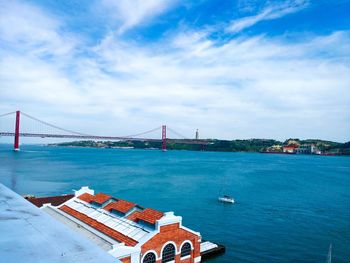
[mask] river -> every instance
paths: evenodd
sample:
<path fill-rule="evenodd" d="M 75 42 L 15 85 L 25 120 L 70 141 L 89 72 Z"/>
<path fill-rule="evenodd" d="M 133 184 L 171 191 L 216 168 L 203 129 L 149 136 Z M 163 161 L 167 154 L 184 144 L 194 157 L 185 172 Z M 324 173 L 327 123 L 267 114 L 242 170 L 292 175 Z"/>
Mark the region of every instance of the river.
<path fill-rule="evenodd" d="M 182 216 L 185 225 L 202 234 L 203 239 L 226 245 L 226 253 L 209 262 L 325 262 L 327 256 L 329 244 L 333 243 L 333 262 L 350 262 L 350 158 L 301 155 L 283 155 L 273 154 L 171 151 L 163 152 L 154 150 L 75 148 L 54 147 L 23 145 L 21 152 L 13 152 L 10 145 L 0 144 L 0 182 L 4 184 L 20 194 L 33 194 L 39 196 L 57 195 L 67 193 L 86 185 L 98 191 L 135 202 L 146 207 L 150 207 L 164 211 L 172 211 Z M 216 200 L 220 194 L 231 194 L 237 202 L 233 205 L 220 203 Z"/>

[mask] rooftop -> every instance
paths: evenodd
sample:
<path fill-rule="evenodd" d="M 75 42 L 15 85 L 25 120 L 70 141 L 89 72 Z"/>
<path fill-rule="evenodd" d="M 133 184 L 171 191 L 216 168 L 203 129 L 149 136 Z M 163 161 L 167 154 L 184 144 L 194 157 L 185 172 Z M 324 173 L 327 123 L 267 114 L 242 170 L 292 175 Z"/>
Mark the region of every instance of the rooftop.
<path fill-rule="evenodd" d="M 78 263 L 93 263 L 97 262 L 110 263 L 118 261 L 100 248 L 86 239 L 82 236 L 72 231 L 66 226 L 62 224 L 43 211 L 28 202 L 20 196 L 1 184 L 0 185 L 0 257 L 3 262 L 21 262 L 25 259 L 25 262 L 42 263 L 40 262 L 61 263 L 71 262 Z"/>
<path fill-rule="evenodd" d="M 35 196 L 25 197 L 25 198 L 36 206 L 38 207 L 42 207 L 44 204 L 48 204 L 49 203 L 54 206 L 57 206 L 62 204 L 70 199 L 74 197 L 74 195 L 72 194 L 69 194 L 65 195 L 48 197 L 33 197 Z"/>
<path fill-rule="evenodd" d="M 287 148 L 294 149 L 300 147 L 297 145 L 286 145 L 284 146 L 283 147 L 283 148 Z"/>
<path fill-rule="evenodd" d="M 102 204 L 107 201 L 112 197 L 108 195 L 103 193 L 97 193 L 96 195 L 92 195 L 87 193 L 85 193 L 78 197 L 80 198 L 80 199 L 85 201 L 89 203 L 94 202 L 100 204 Z"/>
<path fill-rule="evenodd" d="M 182 217 L 175 216 L 173 212 L 163 212 L 150 208 L 145 208 L 132 202 L 113 197 L 103 193 L 98 193 L 95 195 L 93 190 L 85 186 L 75 192 L 74 196 L 62 204 L 55 206 L 52 203 L 44 204 L 41 209 L 76 232 L 85 237 L 110 254 L 117 258 L 122 256 L 140 253 L 140 247 L 160 232 L 161 227 L 172 224 L 176 224 L 184 230 L 200 237 L 200 233 L 187 228 L 182 225 Z"/>
<path fill-rule="evenodd" d="M 116 202 L 112 202 L 105 206 L 104 209 L 110 212 L 114 210 L 122 213 L 126 213 L 132 208 L 136 206 L 137 205 L 133 203 L 128 201 L 123 200 L 119 200 Z"/>
<path fill-rule="evenodd" d="M 165 213 L 149 208 L 144 208 L 134 203 L 120 199 L 101 193 L 94 195 L 89 188 L 86 192 L 79 192 L 75 197 L 59 206 L 58 209 L 66 214 L 99 231 L 105 236 L 114 240 L 114 243 L 123 243 L 128 246 L 135 246 L 144 238 L 156 230 L 156 221 L 162 218 Z"/>
<path fill-rule="evenodd" d="M 73 210 L 70 206 L 64 205 L 60 209 L 68 214 L 93 227 L 99 231 L 119 242 L 124 243 L 129 246 L 134 246 L 139 242 L 135 239 L 131 237 L 138 235 L 142 235 L 144 234 L 142 230 L 136 229 L 133 226 L 125 224 L 120 220 L 109 218 L 106 216 L 102 219 L 107 219 L 107 222 L 102 223 L 98 221 L 101 220 L 104 214 L 95 213 L 94 209 L 80 206 L 78 209 L 79 204 L 75 204 Z M 122 233 L 126 230 L 137 230 L 135 231 L 127 231 L 129 232 L 133 232 L 132 235 L 126 235 Z M 114 226 L 121 231 L 114 230 L 113 226 Z"/>
<path fill-rule="evenodd" d="M 156 221 L 163 217 L 163 213 L 159 211 L 149 208 L 147 208 L 142 211 L 136 211 L 128 216 L 128 219 L 133 221 L 135 222 L 139 222 L 139 220 L 143 220 L 142 221 L 155 225 Z"/>
<path fill-rule="evenodd" d="M 117 211 L 122 216 L 126 216 L 127 219 L 135 222 L 139 222 L 141 220 L 152 225 L 154 225 L 156 221 L 163 217 L 163 212 L 149 208 L 144 208 L 134 203 L 124 200 L 115 198 L 105 194 L 101 193 L 94 195 L 88 193 L 84 193 L 80 195 L 79 194 L 78 199 L 79 199 L 90 204 L 96 203 L 101 205 L 103 209 L 109 212 Z"/>

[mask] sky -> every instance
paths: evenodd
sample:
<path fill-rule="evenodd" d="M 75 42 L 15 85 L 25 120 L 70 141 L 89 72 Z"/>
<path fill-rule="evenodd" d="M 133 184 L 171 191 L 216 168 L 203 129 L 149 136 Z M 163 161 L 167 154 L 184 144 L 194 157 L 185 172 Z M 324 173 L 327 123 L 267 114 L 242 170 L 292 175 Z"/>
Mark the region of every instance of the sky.
<path fill-rule="evenodd" d="M 61 127 L 89 134 L 114 135 L 134 134 L 166 124 L 173 129 L 189 138 L 194 137 L 197 128 L 201 138 L 235 139 L 268 138 L 283 140 L 290 138 L 317 138 L 344 142 L 350 139 L 350 0 L 227 0 L 223 1 L 205 0 L 128 0 L 71 1 L 41 0 L 13 1 L 0 0 L 0 114 L 20 110 L 28 114 Z"/>

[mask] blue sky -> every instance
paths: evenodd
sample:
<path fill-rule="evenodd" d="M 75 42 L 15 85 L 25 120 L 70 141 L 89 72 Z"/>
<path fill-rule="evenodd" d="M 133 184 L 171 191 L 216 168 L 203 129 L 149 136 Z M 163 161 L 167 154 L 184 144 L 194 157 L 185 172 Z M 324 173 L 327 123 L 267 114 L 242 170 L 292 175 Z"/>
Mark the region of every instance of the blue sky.
<path fill-rule="evenodd" d="M 240 138 L 273 138 L 283 140 L 290 137 L 309 138 L 320 138 L 339 141 L 348 141 L 350 132 L 350 15 L 350 0 L 329 1 L 323 0 L 292 0 L 270 1 L 237 0 L 233 1 L 122 0 L 81 1 L 0 1 L 0 114 L 18 109 L 57 125 L 91 134 L 123 135 L 150 129 L 165 124 L 191 138 L 199 128 L 201 137 L 229 139 Z"/>

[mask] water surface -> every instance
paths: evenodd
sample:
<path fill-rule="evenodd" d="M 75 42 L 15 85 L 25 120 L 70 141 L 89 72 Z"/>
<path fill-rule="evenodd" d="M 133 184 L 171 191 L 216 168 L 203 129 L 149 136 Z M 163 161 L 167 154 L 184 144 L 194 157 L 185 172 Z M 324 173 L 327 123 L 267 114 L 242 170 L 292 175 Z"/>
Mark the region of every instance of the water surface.
<path fill-rule="evenodd" d="M 224 244 L 227 250 L 226 254 L 209 262 L 325 262 L 329 244 L 333 243 L 333 262 L 350 262 L 350 158 L 298 155 L 276 155 L 252 153 L 230 153 L 175 151 L 103 149 L 47 147 L 41 146 L 22 146 L 22 151 L 17 153 L 13 152 L 10 145 L 0 145 L 0 182 L 21 194 L 32 194 L 43 196 L 67 193 L 86 185 L 96 190 L 135 202 L 146 207 L 150 207 L 164 211 L 172 211 L 182 216 L 185 225 L 201 233 L 204 239 Z M 238 201 L 233 206 L 217 202 L 217 196 L 229 193 Z"/>

